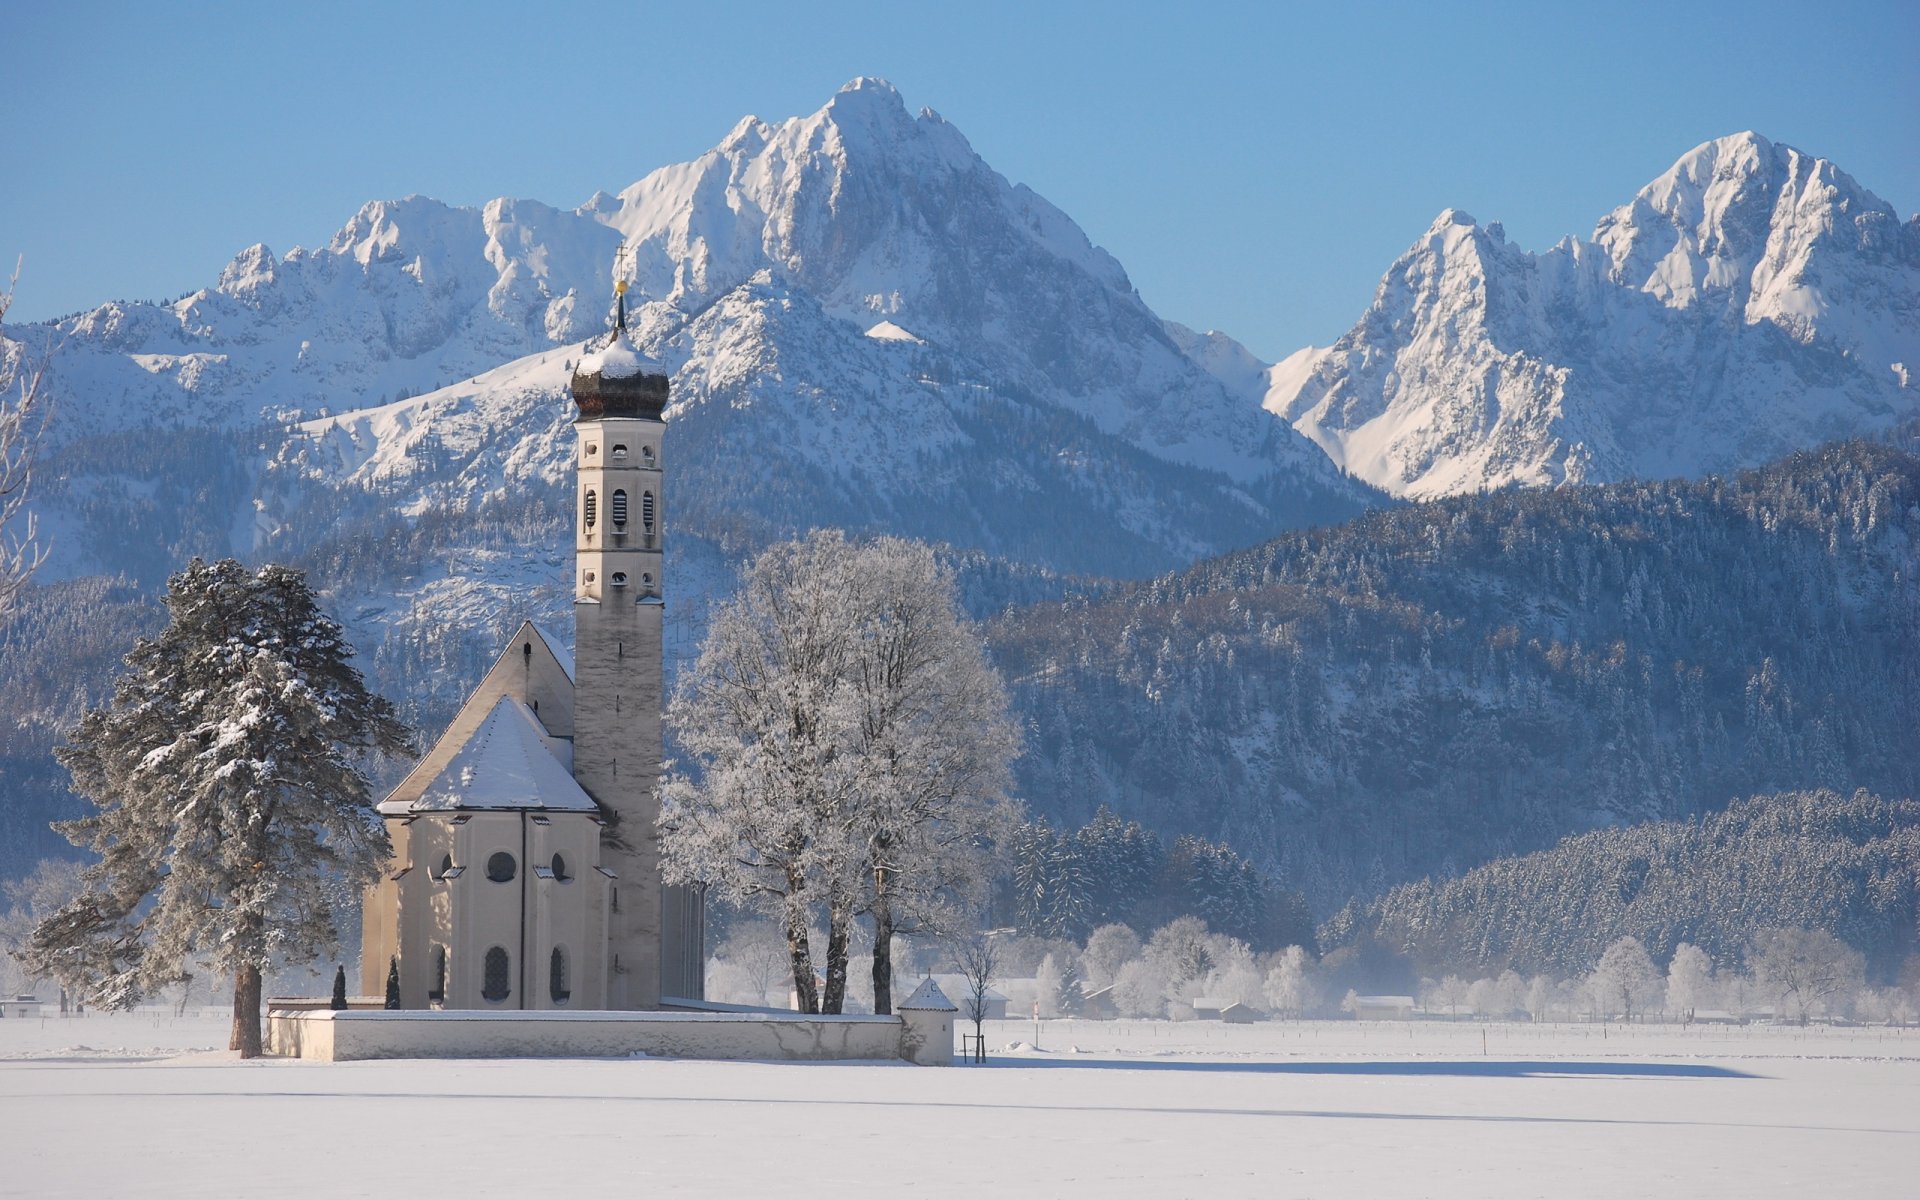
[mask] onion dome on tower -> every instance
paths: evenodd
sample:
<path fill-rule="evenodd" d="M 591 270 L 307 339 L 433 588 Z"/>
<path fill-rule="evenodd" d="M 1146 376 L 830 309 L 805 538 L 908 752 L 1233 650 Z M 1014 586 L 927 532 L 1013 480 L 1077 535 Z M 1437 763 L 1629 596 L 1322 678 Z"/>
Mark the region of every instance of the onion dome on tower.
<path fill-rule="evenodd" d="M 581 421 L 628 417 L 660 420 L 668 399 L 669 383 L 666 367 L 644 353 L 630 340 L 626 320 L 625 295 L 629 285 L 627 250 L 623 245 L 615 270 L 616 312 L 615 327 L 599 345 L 581 358 L 570 383 Z"/>

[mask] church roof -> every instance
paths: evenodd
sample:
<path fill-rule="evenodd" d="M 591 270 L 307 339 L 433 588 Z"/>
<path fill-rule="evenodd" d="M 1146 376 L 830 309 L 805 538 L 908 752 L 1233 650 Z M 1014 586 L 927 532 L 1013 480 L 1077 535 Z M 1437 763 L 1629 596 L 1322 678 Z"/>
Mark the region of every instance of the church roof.
<path fill-rule="evenodd" d="M 526 625 L 539 636 L 559 664 L 569 680 L 577 682 L 576 669 L 573 655 L 564 642 L 537 623 L 527 622 Z"/>
<path fill-rule="evenodd" d="M 597 812 L 597 805 L 579 785 L 560 756 L 562 743 L 548 736 L 529 707 L 510 696 L 500 696 L 487 715 L 437 775 L 409 802 L 391 798 L 379 806 L 388 815 L 437 811 L 476 810 L 548 810 Z"/>

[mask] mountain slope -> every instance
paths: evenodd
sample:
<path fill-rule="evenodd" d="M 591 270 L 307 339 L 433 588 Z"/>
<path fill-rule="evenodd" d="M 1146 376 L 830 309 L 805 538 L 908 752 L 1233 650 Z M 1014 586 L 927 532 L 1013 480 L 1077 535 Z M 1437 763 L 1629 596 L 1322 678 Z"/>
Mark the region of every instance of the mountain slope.
<path fill-rule="evenodd" d="M 1296 533 L 1091 602 L 1072 599 L 1013 611 L 992 623 L 991 644 L 1034 734 L 1018 775 L 1028 801 L 1060 827 L 1081 824 L 1102 804 L 1164 832 L 1224 840 L 1305 891 L 1320 913 L 1421 874 L 1450 875 L 1489 858 L 1536 849 L 1593 826 L 1683 817 L 1722 806 L 1732 796 L 1812 786 L 1920 795 L 1920 457 L 1855 441 L 1724 479 L 1505 491 L 1379 510 L 1338 527 Z"/>
<path fill-rule="evenodd" d="M 1912 373 L 1920 361 L 1920 217 L 1902 224 L 1892 208 L 1830 163 L 1747 132 L 1703 144 L 1599 223 L 1591 240 L 1568 239 L 1539 256 L 1510 245 L 1499 227 L 1450 209 L 1391 267 L 1361 321 L 1330 348 L 1301 352 L 1272 370 L 1266 402 L 1356 475 L 1398 496 L 1429 497 L 1502 487 L 1700 475 L 1759 463 L 1832 439 L 1878 432 L 1920 411 Z"/>
<path fill-rule="evenodd" d="M 1577 977 L 1591 968 L 1609 943 L 1622 936 L 1636 936 L 1660 962 L 1682 941 L 1701 946 L 1722 965 L 1737 965 L 1756 936 L 1778 927 L 1829 931 L 1863 952 L 1876 977 L 1891 978 L 1920 947 L 1920 802 L 1820 791 L 1753 797 L 1701 818 L 1594 831 L 1538 853 L 1489 863 L 1452 880 L 1420 879 L 1335 918 L 1330 931 L 1336 944 L 1366 934 L 1412 954 L 1424 971 L 1513 969 Z"/>

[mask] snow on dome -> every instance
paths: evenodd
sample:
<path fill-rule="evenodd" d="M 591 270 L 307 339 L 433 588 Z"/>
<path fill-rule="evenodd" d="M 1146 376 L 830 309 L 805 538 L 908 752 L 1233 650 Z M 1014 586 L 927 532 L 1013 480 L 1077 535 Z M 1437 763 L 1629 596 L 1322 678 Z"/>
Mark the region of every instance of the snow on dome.
<path fill-rule="evenodd" d="M 878 340 L 889 341 L 899 341 L 925 345 L 925 340 L 902 327 L 890 321 L 883 320 L 866 331 L 865 336 Z"/>
<path fill-rule="evenodd" d="M 577 373 L 584 375 L 598 375 L 604 378 L 630 378 L 642 375 L 666 375 L 664 366 L 640 350 L 628 339 L 624 330 L 617 331 L 607 346 L 596 352 L 585 355 L 580 362 Z"/>
<path fill-rule="evenodd" d="M 958 1011 L 935 981 L 929 977 L 922 982 L 906 1000 L 896 1005 L 896 1009 L 909 1010 Z"/>

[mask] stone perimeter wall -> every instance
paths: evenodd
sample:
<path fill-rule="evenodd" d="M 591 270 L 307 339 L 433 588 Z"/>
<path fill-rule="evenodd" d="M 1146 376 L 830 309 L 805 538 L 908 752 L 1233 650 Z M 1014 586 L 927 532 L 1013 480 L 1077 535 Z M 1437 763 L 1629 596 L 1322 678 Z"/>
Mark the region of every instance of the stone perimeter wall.
<path fill-rule="evenodd" d="M 325 1061 L 395 1058 L 625 1057 L 641 1052 L 649 1056 L 723 1060 L 905 1060 L 922 1065 L 953 1064 L 953 1012 L 923 1010 L 887 1017 L 664 1012 L 525 1012 L 308 1010 L 274 1007 L 268 1013 L 268 1046 L 274 1054 Z"/>

